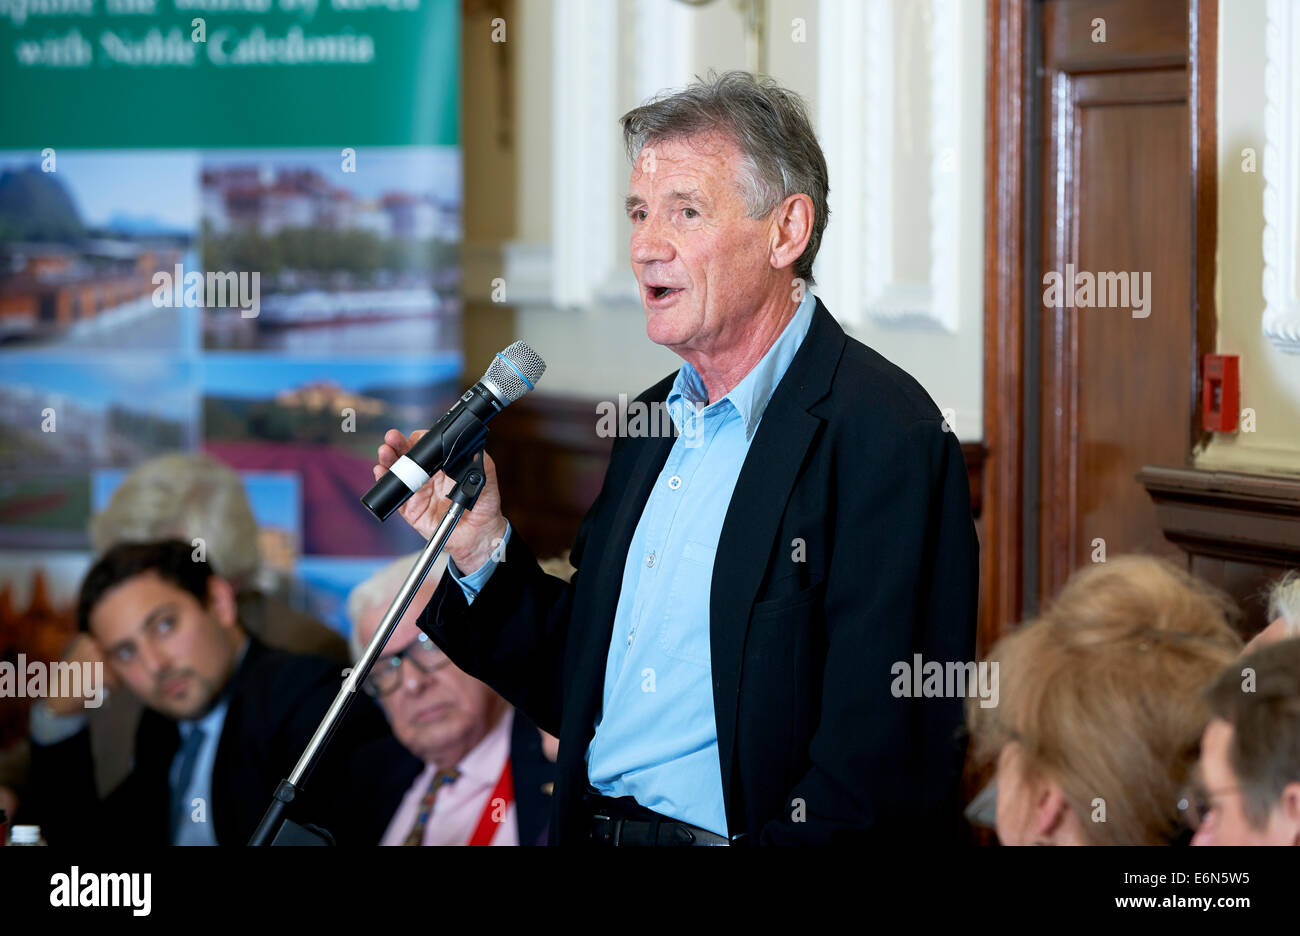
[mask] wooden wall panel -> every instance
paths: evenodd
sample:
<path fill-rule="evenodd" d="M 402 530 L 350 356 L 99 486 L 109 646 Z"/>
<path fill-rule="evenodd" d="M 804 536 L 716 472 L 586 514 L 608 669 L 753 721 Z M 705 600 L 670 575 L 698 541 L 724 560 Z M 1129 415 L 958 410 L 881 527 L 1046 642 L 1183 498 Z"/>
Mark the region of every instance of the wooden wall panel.
<path fill-rule="evenodd" d="M 1068 309 L 1041 304 L 1039 411 L 1038 596 L 1053 595 L 1103 540 L 1107 555 L 1131 552 L 1177 555 L 1162 534 L 1153 507 L 1133 476 L 1143 464 L 1185 464 L 1198 438 L 1193 430 L 1200 351 L 1214 331 L 1206 328 L 1205 281 L 1213 282 L 1212 259 L 1200 255 L 1207 219 L 1197 214 L 1204 201 L 1196 177 L 1203 150 L 1194 133 L 1206 128 L 1200 110 L 1206 36 L 1187 0 L 1116 4 L 1110 0 L 1048 0 L 1042 7 L 1043 64 L 1038 89 L 1043 141 L 1041 167 L 1040 272 L 1062 275 L 1067 293 L 1073 289 L 1072 273 L 1090 277 L 1099 293 L 1103 275 L 1120 275 L 1143 286 L 1145 308 L 1132 313 L 1133 298 Z M 1105 19 L 1107 41 L 1097 42 L 1094 23 Z"/>
<path fill-rule="evenodd" d="M 1146 466 L 1137 477 L 1152 500 L 1164 536 L 1184 552 L 1190 571 L 1228 592 L 1244 610 L 1241 628 L 1244 637 L 1252 636 L 1267 624 L 1266 607 L 1268 587 L 1290 569 L 1300 569 L 1300 478 L 1217 471 L 1171 466 Z"/>

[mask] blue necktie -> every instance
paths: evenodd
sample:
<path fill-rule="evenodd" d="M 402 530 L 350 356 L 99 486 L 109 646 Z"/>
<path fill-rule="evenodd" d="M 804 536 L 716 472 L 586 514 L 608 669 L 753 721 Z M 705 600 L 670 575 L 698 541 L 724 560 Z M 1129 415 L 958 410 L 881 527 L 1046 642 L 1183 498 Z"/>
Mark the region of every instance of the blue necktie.
<path fill-rule="evenodd" d="M 202 729 L 196 724 L 184 738 L 178 752 L 179 762 L 179 770 L 176 783 L 172 790 L 171 816 L 170 829 L 172 843 L 176 841 L 187 811 L 186 795 L 191 785 L 199 752 L 205 737 Z"/>

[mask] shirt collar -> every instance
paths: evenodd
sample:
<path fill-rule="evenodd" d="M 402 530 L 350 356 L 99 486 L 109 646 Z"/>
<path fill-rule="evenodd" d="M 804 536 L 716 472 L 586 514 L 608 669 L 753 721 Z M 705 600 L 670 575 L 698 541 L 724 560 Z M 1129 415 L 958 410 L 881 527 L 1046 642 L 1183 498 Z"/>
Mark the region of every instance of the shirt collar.
<path fill-rule="evenodd" d="M 791 363 L 810 326 L 816 300 L 811 292 L 806 292 L 791 319 L 777 339 L 760 360 L 731 391 L 719 400 L 705 406 L 707 391 L 697 370 L 688 362 L 682 364 L 667 399 L 669 413 L 679 432 L 683 432 L 684 404 L 688 403 L 699 409 L 697 417 L 729 403 L 739 414 L 744 424 L 747 441 L 751 441 L 772 394 Z"/>
<path fill-rule="evenodd" d="M 201 718 L 194 720 L 178 721 L 178 727 L 182 738 L 187 738 L 196 729 L 203 729 L 204 739 L 211 739 L 222 725 L 228 706 L 229 700 L 227 696 L 223 695 L 218 702 Z"/>
<path fill-rule="evenodd" d="M 245 634 L 232 671 L 232 679 L 223 691 L 218 700 L 206 714 L 198 719 L 177 721 L 177 725 L 182 738 L 186 738 L 196 728 L 202 728 L 207 738 L 211 737 L 214 730 L 221 726 L 229 704 L 231 685 L 233 681 L 233 673 L 238 672 L 247 654 L 250 642 Z"/>
<path fill-rule="evenodd" d="M 500 776 L 504 762 L 509 757 L 510 741 L 513 718 L 513 709 L 508 706 L 493 728 L 484 737 L 461 761 L 457 766 L 461 775 L 468 777 L 487 785 L 495 784 Z"/>

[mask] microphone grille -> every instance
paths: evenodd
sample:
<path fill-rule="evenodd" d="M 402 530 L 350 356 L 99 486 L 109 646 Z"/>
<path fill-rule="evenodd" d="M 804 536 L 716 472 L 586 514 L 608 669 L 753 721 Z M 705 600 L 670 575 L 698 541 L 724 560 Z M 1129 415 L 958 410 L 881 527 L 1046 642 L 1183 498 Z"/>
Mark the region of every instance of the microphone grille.
<path fill-rule="evenodd" d="M 503 405 L 508 405 L 531 391 L 546 369 L 546 365 L 540 356 L 523 341 L 516 341 L 497 355 L 489 366 L 486 377 L 507 397 L 501 401 Z"/>

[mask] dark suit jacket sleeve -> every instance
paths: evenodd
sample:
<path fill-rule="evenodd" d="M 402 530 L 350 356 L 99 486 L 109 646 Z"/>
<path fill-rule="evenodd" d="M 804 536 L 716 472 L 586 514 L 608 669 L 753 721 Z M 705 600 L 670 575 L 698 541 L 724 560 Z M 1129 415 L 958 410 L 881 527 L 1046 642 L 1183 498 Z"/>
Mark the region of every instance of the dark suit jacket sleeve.
<path fill-rule="evenodd" d="M 32 744 L 32 761 L 29 796 L 20 803 L 19 820 L 41 826 L 43 836 L 51 846 L 81 846 L 128 841 L 151 846 L 167 844 L 167 791 L 165 773 L 152 772 L 144 776 L 135 768 L 101 800 L 96 788 L 90 732 L 83 729 L 74 735 L 53 745 Z"/>
<path fill-rule="evenodd" d="M 446 572 L 417 623 L 462 670 L 486 683 L 550 735 L 560 735 L 564 655 L 574 594 L 581 570 L 568 582 L 544 572 L 517 529 L 512 528 L 504 557 L 473 602 L 469 605 L 459 585 Z M 580 570 L 587 537 L 607 497 L 609 472 L 600 493 L 583 520 L 570 555 L 571 564 Z M 611 459 L 616 458 L 623 440 L 617 439 Z"/>
<path fill-rule="evenodd" d="M 895 698 L 895 663 L 912 661 L 918 652 L 925 661 L 968 661 L 973 660 L 978 583 L 978 548 L 971 513 L 968 477 L 959 443 L 937 417 L 916 422 L 897 432 L 873 432 L 865 419 L 845 432 L 836 460 L 836 484 L 832 503 L 834 531 L 824 599 L 826 648 L 819 721 L 808 750 L 811 766 L 789 794 L 787 813 L 763 826 L 759 839 L 766 844 L 826 843 L 864 839 L 920 839 L 949 831 L 945 826 L 954 809 L 964 753 L 961 698 Z"/>
<path fill-rule="evenodd" d="M 462 670 L 483 681 L 548 732 L 559 734 L 561 703 L 560 674 L 577 576 L 569 583 L 545 573 L 518 531 L 512 528 L 505 555 L 471 606 L 459 586 L 446 572 L 418 623 Z"/>
<path fill-rule="evenodd" d="M 20 803 L 17 820 L 41 826 L 43 837 L 53 846 L 88 844 L 93 842 L 99 826 L 101 805 L 95 788 L 89 731 L 84 729 L 52 746 L 32 743 L 29 787 Z"/>

